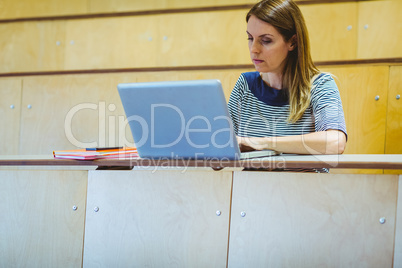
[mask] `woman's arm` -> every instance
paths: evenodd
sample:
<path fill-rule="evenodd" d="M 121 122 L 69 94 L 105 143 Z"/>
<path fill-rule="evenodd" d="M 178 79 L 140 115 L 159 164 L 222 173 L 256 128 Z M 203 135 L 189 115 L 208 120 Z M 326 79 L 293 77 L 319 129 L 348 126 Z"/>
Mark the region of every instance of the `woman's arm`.
<path fill-rule="evenodd" d="M 285 153 L 306 154 L 341 154 L 344 152 L 346 145 L 346 136 L 342 131 L 329 129 L 331 130 L 310 133 L 302 135 L 289 136 L 283 137 L 237 137 L 237 138 L 241 151 L 261 150 L 268 149 L 274 150 Z"/>

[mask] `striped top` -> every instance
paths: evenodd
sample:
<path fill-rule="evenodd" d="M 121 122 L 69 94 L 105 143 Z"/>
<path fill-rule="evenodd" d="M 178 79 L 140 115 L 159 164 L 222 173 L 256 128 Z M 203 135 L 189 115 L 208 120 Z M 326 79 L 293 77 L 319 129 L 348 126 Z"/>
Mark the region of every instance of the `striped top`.
<path fill-rule="evenodd" d="M 265 84 L 258 72 L 250 72 L 241 74 L 229 98 L 228 107 L 236 135 L 244 137 L 269 137 L 299 135 L 332 129 L 339 130 L 347 134 L 342 104 L 337 86 L 331 75 L 327 73 L 322 73 L 312 82 L 310 106 L 306 110 L 301 119 L 294 123 L 290 123 L 287 121 L 289 113 L 289 102 L 287 90 L 277 90 Z"/>

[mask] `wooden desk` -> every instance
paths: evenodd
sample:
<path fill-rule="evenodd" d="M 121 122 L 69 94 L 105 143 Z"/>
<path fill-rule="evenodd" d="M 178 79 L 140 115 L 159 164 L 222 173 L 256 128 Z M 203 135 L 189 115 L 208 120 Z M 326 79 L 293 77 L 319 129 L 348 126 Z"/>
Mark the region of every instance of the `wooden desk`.
<path fill-rule="evenodd" d="M 333 168 L 361 168 L 402 169 L 402 155 L 287 156 L 249 161 L 232 162 L 204 161 L 175 162 L 171 159 L 152 163 L 148 160 L 106 160 L 90 161 L 56 160 L 48 156 L 0 156 L 0 166 L 30 166 L 41 169 L 23 170 L 0 170 L 0 267 L 20 266 L 107 267 L 147 266 L 152 267 L 381 267 L 402 266 L 402 193 L 398 186 L 402 179 L 401 175 L 335 174 L 321 174 L 277 172 L 241 171 L 242 167 Z M 63 170 L 63 168 L 127 166 L 134 170 Z M 61 169 L 51 171 L 52 166 Z"/>
<path fill-rule="evenodd" d="M 52 155 L 34 156 L 0 156 L 0 166 L 91 166 L 106 167 L 110 166 L 119 167 L 132 167 L 136 166 L 143 167 L 153 166 L 168 167 L 187 167 L 236 168 L 340 168 L 363 169 L 402 169 L 402 155 L 398 154 L 375 154 L 361 155 L 357 154 L 339 155 L 288 155 L 275 156 L 244 161 L 231 161 L 227 160 L 211 159 L 207 161 L 201 160 L 189 160 L 175 159 L 169 160 L 165 159 L 160 160 L 140 159 L 136 158 L 127 160 L 99 160 L 89 161 L 62 159 L 54 159 Z"/>

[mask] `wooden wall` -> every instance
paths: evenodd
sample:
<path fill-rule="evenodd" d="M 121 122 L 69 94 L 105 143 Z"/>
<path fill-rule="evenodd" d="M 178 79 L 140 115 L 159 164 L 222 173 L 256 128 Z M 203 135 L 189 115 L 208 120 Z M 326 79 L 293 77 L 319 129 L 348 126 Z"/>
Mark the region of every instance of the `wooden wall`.
<path fill-rule="evenodd" d="M 129 129 L 123 126 L 124 115 L 116 88 L 117 83 L 126 82 L 217 78 L 221 80 L 227 97 L 241 72 L 253 70 L 247 50 L 245 14 L 255 1 L 248 0 L 188 1 L 169 0 L 161 1 L 96 0 L 74 1 L 21 1 L 1 0 L 0 5 L 0 78 L 0 119 L 8 125 L 0 131 L 0 154 L 48 154 L 57 149 L 68 149 L 86 145 L 109 146 L 132 142 Z M 346 116 L 349 138 L 346 153 L 402 153 L 401 137 L 402 122 L 400 113 L 401 101 L 395 97 L 402 94 L 401 82 L 402 52 L 399 45 L 402 41 L 402 18 L 398 13 L 402 8 L 402 1 L 394 0 L 359 1 L 298 1 L 307 23 L 310 35 L 313 58 L 321 70 L 332 72 L 336 77 L 343 101 Z"/>
<path fill-rule="evenodd" d="M 162 12 L 150 11 L 155 13 L 110 13 L 106 15 L 78 15 L 82 13 L 77 3 L 77 16 L 62 16 L 51 19 L 44 17 L 33 19 L 0 20 L 0 67 L 0 73 L 42 72 L 51 71 L 170 67 L 181 66 L 205 66 L 250 64 L 245 33 L 246 28 L 245 17 L 248 7 L 229 6 L 222 9 L 203 9 L 191 7 Z M 372 1 L 311 4 L 307 5 L 300 3 L 300 7 L 307 21 L 311 42 L 313 59 L 317 62 L 339 61 L 363 59 L 401 58 L 402 54 L 399 44 L 402 25 L 397 11 L 402 9 L 402 2 L 395 0 L 386 1 Z M 137 10 L 130 4 L 121 1 L 122 10 Z M 2 4 L 13 9 L 12 3 L 18 6 L 20 2 L 6 2 Z M 102 2 L 105 7 L 112 4 L 105 1 L 99 1 L 100 6 Z M 56 12 L 49 4 L 49 14 Z M 110 12 L 115 11 L 116 7 L 111 7 Z M 372 11 L 376 11 L 376 16 L 372 16 Z M 75 6 L 73 2 L 67 6 Z M 36 14 L 33 8 L 32 16 Z"/>

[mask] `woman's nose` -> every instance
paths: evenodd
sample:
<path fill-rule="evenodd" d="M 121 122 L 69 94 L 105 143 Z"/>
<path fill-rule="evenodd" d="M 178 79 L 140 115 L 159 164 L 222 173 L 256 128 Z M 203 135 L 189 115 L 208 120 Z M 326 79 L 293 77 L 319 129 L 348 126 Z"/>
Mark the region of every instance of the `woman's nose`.
<path fill-rule="evenodd" d="M 250 52 L 253 53 L 259 53 L 260 49 L 259 47 L 259 43 L 257 41 L 253 40 L 254 41 L 250 42 L 249 47 Z"/>

